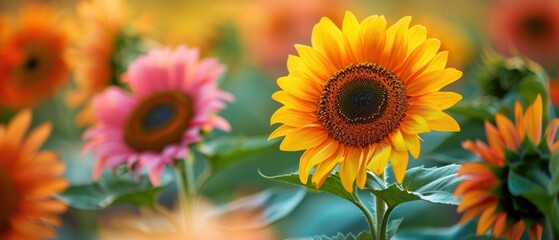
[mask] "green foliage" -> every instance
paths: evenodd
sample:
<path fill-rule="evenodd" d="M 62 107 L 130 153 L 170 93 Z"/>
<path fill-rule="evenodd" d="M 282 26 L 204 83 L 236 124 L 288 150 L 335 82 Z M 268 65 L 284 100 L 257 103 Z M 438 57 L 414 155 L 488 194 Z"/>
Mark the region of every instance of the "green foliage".
<path fill-rule="evenodd" d="M 349 234 L 345 235 L 341 233 L 339 233 L 335 236 L 331 236 L 331 237 L 323 235 L 319 236 L 300 238 L 291 238 L 287 240 L 367 240 L 371 239 L 371 237 L 369 233 L 365 231 L 360 233 L 356 236 L 353 234 Z"/>
<path fill-rule="evenodd" d="M 455 164 L 442 167 L 424 168 L 423 166 L 410 169 L 406 172 L 406 176 L 400 187 L 396 182 L 385 189 L 365 188 L 376 196 L 382 199 L 388 204 L 389 208 L 393 208 L 402 203 L 417 200 L 422 200 L 433 203 L 449 204 L 456 205 L 460 202 L 452 196 L 456 186 L 460 183 L 462 179 L 457 177 L 456 171 L 460 166 Z"/>
<path fill-rule="evenodd" d="M 466 240 L 481 239 L 492 240 L 497 239 L 490 236 L 476 236 L 476 231 L 477 221 L 471 221 L 463 225 L 456 225 L 451 227 L 445 228 L 426 228 L 410 231 L 399 232 L 395 237 L 400 240 L 426 239 L 433 240 L 445 240 L 449 239 L 458 240 Z"/>
<path fill-rule="evenodd" d="M 153 206 L 157 200 L 156 197 L 160 191 L 170 184 L 171 179 L 164 175 L 160 185 L 156 187 L 151 184 L 147 176 L 142 176 L 137 182 L 131 174 L 115 176 L 107 172 L 99 181 L 80 185 L 70 186 L 60 197 L 68 203 L 68 205 L 74 208 L 88 210 L 97 210 L 106 208 L 110 206 L 125 204 L 147 206 Z"/>
<path fill-rule="evenodd" d="M 447 163 L 460 163 L 468 161 L 472 161 L 475 157 L 472 153 L 462 148 L 462 143 L 467 140 L 484 139 L 485 137 L 485 133 L 483 123 L 484 122 L 472 120 L 467 120 L 461 123 L 461 128 L 464 129 L 460 132 L 454 133 L 451 134 L 429 153 L 423 155 L 423 158 L 431 159 Z"/>
<path fill-rule="evenodd" d="M 212 170 L 216 172 L 227 168 L 242 161 L 245 161 L 255 157 L 267 150 L 272 146 L 274 146 L 278 141 L 277 139 L 268 141 L 266 136 L 247 137 L 243 136 L 238 136 L 234 137 L 224 137 L 212 140 L 198 146 L 198 150 L 206 157 L 211 164 Z"/>
<path fill-rule="evenodd" d="M 401 219 L 396 219 L 391 221 L 388 226 L 387 229 L 387 239 L 392 239 L 393 236 L 395 236 L 398 229 L 403 220 L 403 218 L 399 218 Z"/>
<path fill-rule="evenodd" d="M 312 192 L 326 192 L 337 196 L 345 199 L 351 202 L 356 202 L 357 200 L 355 197 L 344 189 L 340 179 L 339 174 L 329 176 L 323 184 L 319 190 L 310 181 L 305 184 L 301 183 L 299 178 L 299 174 L 295 173 L 288 174 L 284 175 L 272 176 L 267 176 L 259 172 L 265 178 L 276 181 L 283 182 L 299 186 L 303 186 L 308 190 Z M 312 178 L 312 173 L 310 177 Z"/>
<path fill-rule="evenodd" d="M 229 202 L 213 211 L 210 217 L 219 219 L 225 216 L 234 215 L 238 213 L 244 214 L 249 213 L 254 213 L 249 216 L 251 218 L 248 222 L 255 223 L 251 225 L 247 225 L 245 222 L 239 223 L 240 225 L 231 225 L 236 223 L 230 223 L 226 226 L 217 226 L 221 228 L 240 229 L 249 229 L 262 228 L 282 219 L 292 212 L 301 202 L 304 198 L 306 194 L 306 191 L 299 189 L 269 189 L 259 193 L 241 198 L 231 202 Z"/>

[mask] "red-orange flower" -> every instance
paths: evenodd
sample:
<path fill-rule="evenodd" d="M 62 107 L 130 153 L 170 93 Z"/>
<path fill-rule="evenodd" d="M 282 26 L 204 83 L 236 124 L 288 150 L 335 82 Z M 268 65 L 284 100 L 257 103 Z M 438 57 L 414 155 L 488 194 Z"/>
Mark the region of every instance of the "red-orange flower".
<path fill-rule="evenodd" d="M 455 196 L 464 196 L 458 208 L 458 212 L 463 212 L 462 223 L 480 215 L 477 231 L 477 235 L 484 235 L 491 227 L 493 236 L 498 237 L 505 237 L 509 239 L 520 239 L 525 230 L 529 231 L 530 239 L 541 239 L 544 216 L 541 211 L 524 197 L 511 195 L 507 183 L 507 176 L 510 168 L 509 164 L 512 160 L 507 158 L 507 154 L 518 153 L 525 148 L 524 144 L 533 144 L 533 146 L 545 146 L 552 152 L 556 152 L 559 148 L 559 141 L 554 141 L 556 132 L 559 125 L 559 119 L 553 120 L 547 127 L 543 141 L 547 144 L 539 145 L 542 141 L 542 120 L 543 108 L 542 99 L 539 95 L 533 104 L 528 107 L 524 113 L 519 101 L 515 105 L 515 124 L 502 114 L 495 114 L 496 126 L 486 121 L 485 126 L 488 144 L 478 140 L 474 142 L 470 140 L 464 142 L 463 147 L 474 153 L 484 161 L 465 163 L 458 171 L 459 175 L 468 177 L 468 179 L 459 185 L 455 191 Z M 525 161 L 535 161 L 533 158 Z"/>
<path fill-rule="evenodd" d="M 559 48 L 556 47 L 559 43 L 559 2 L 554 0 L 501 0 L 496 2 L 495 6 L 490 13 L 489 22 L 489 34 L 495 43 L 495 47 L 503 53 L 509 54 L 518 52 L 528 57 L 546 67 L 557 67 L 559 63 Z"/>
<path fill-rule="evenodd" d="M 31 111 L 24 111 L 14 117 L 8 125 L 0 125 L 0 239 L 4 240 L 35 239 L 53 238 L 56 234 L 52 228 L 60 226 L 62 222 L 58 215 L 66 210 L 66 204 L 55 198 L 54 195 L 63 192 L 68 185 L 68 181 L 60 177 L 65 170 L 65 164 L 59 160 L 56 154 L 50 151 L 38 151 L 49 135 L 51 130 L 51 124 L 44 124 L 34 129 L 25 137 L 27 131 L 31 122 Z"/>
<path fill-rule="evenodd" d="M 55 24 L 55 20 L 51 7 L 39 5 L 28 5 L 21 10 L 20 25 L 9 30 L 0 41 L 0 104 L 13 108 L 22 108 L 34 106 L 49 97 L 58 89 L 65 79 L 68 69 L 63 57 L 66 45 L 66 37 Z"/>

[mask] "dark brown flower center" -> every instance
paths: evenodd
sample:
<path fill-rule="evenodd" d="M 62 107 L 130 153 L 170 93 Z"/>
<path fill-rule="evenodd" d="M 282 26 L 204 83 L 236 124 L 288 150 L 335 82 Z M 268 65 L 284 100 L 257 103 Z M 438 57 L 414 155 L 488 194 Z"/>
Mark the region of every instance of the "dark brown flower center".
<path fill-rule="evenodd" d="M 533 38 L 541 38 L 546 37 L 550 35 L 550 31 L 552 31 L 551 25 L 549 20 L 544 17 L 544 16 L 535 15 L 533 16 L 528 17 L 523 21 L 525 31 L 528 35 L 529 36 Z"/>
<path fill-rule="evenodd" d="M 182 139 L 184 131 L 188 126 L 193 116 L 193 105 L 192 100 L 189 96 L 182 92 L 181 91 L 167 91 L 155 94 L 145 99 L 137 105 L 128 117 L 124 131 L 124 140 L 130 147 L 138 151 L 153 151 L 158 152 L 164 149 L 169 144 L 179 143 Z"/>
<path fill-rule="evenodd" d="M 351 65 L 338 72 L 325 83 L 319 104 L 318 113 L 318 118 L 327 131 L 329 136 L 348 146 L 358 146 L 363 147 L 382 140 L 397 127 L 405 115 L 405 111 L 408 105 L 403 83 L 395 76 L 384 68 L 374 63 L 361 63 L 355 65 Z"/>
<path fill-rule="evenodd" d="M 10 226 L 10 219 L 12 214 L 17 210 L 18 202 L 17 188 L 15 186 L 8 172 L 4 167 L 0 165 L 0 227 L 0 236 L 4 233 L 9 230 Z"/>

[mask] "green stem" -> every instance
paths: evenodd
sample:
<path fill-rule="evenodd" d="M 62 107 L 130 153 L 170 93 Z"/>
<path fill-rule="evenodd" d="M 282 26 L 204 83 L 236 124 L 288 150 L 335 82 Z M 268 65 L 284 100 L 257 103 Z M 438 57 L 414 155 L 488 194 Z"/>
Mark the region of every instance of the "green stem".
<path fill-rule="evenodd" d="M 387 213 L 390 214 L 391 209 L 387 210 L 387 206 L 386 202 L 382 199 L 376 196 L 375 197 L 375 204 L 377 220 L 377 229 L 380 233 L 379 239 L 384 240 L 386 239 L 386 222 L 388 221 L 387 217 Z M 384 172 L 378 177 L 382 180 L 382 184 L 385 189 L 386 186 L 386 177 Z"/>
<path fill-rule="evenodd" d="M 369 228 L 369 231 L 372 239 L 377 239 L 375 238 L 376 234 L 375 223 L 372 215 L 369 211 L 364 205 L 359 198 L 357 194 L 354 194 L 354 196 L 356 200 L 354 203 L 363 213 L 365 216 L 366 217 Z"/>
<path fill-rule="evenodd" d="M 194 230 L 195 232 L 194 223 L 194 201 L 196 197 L 196 186 L 193 167 L 193 159 L 186 159 L 182 160 L 176 160 L 177 180 L 178 187 L 179 193 L 179 203 L 181 211 L 184 215 L 184 224 L 187 235 L 187 239 L 194 239 Z"/>
<path fill-rule="evenodd" d="M 391 213 L 392 212 L 394 208 L 388 208 L 384 214 L 382 221 L 382 224 L 380 230 L 380 238 L 381 240 L 385 240 L 387 237 L 387 225 L 389 221 Z"/>

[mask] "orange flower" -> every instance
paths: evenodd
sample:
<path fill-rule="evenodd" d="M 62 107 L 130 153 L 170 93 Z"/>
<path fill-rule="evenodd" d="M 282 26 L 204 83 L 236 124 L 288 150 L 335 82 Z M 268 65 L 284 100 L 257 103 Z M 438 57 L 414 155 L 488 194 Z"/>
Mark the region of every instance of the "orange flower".
<path fill-rule="evenodd" d="M 52 95 L 64 81 L 68 70 L 66 64 L 62 59 L 66 44 L 66 36 L 57 29 L 51 7 L 36 5 L 28 5 L 21 10 L 20 25 L 12 30 L 0 35 L 7 35 L 0 40 L 0 104 L 13 108 L 22 108 L 34 106 Z"/>
<path fill-rule="evenodd" d="M 52 196 L 63 191 L 68 187 L 68 181 L 60 177 L 65 169 L 65 164 L 59 160 L 55 153 L 48 151 L 37 151 L 47 139 L 51 130 L 51 125 L 47 123 L 35 128 L 26 138 L 25 135 L 31 122 L 32 114 L 27 110 L 20 113 L 6 126 L 0 124 L 0 239 L 41 239 L 54 237 L 56 232 L 51 228 L 60 226 L 62 222 L 58 215 L 66 210 L 66 204 Z"/>
<path fill-rule="evenodd" d="M 524 148 L 523 144 L 528 142 L 536 146 L 546 146 L 552 152 L 556 152 L 559 148 L 559 141 L 554 142 L 555 134 L 559 125 L 559 119 L 556 119 L 549 124 L 545 133 L 545 144 L 539 145 L 542 140 L 542 98 L 538 95 L 534 103 L 528 107 L 524 113 L 519 101 L 515 105 L 515 124 L 502 114 L 495 115 L 496 126 L 488 122 L 484 123 L 489 145 L 483 142 L 469 140 L 463 143 L 464 148 L 474 153 L 484 161 L 465 163 L 458 171 L 459 175 L 465 176 L 469 179 L 460 184 L 455 191 L 455 196 L 464 196 L 458 208 L 458 212 L 464 212 L 461 222 L 465 222 L 480 214 L 477 230 L 477 235 L 482 235 L 492 228 L 494 237 L 505 237 L 509 239 L 519 239 L 526 228 L 529 232 L 531 239 L 542 239 L 542 224 L 544 220 L 544 214 L 537 209 L 533 204 L 523 197 L 513 195 L 508 191 L 507 178 L 509 168 L 506 152 L 518 154 Z M 531 158 L 530 161 L 538 161 Z"/>
<path fill-rule="evenodd" d="M 123 50 L 127 45 L 137 43 L 139 39 L 135 34 L 146 31 L 148 25 L 144 18 L 136 20 L 134 26 L 126 26 L 128 13 L 125 0 L 92 0 L 81 2 L 77 8 L 78 18 L 72 32 L 72 39 L 73 45 L 68 54 L 69 62 L 72 66 L 76 89 L 66 94 L 66 104 L 72 108 L 81 109 L 75 121 L 78 125 L 85 126 L 93 124 L 94 112 L 89 103 L 92 96 L 101 91 L 110 85 L 118 85 L 120 76 L 126 69 L 126 61 L 132 60 Z"/>

